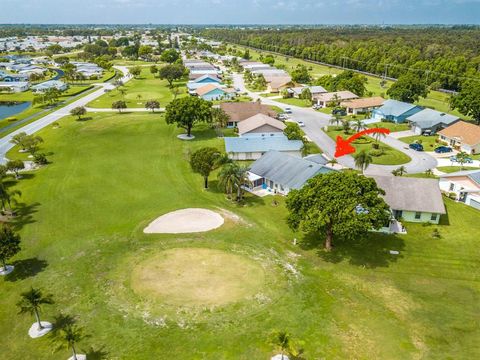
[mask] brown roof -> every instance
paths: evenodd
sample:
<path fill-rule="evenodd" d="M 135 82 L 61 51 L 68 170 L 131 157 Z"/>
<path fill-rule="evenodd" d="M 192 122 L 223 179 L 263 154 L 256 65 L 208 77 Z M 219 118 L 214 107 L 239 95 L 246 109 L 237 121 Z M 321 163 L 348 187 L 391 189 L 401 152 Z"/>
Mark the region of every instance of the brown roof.
<path fill-rule="evenodd" d="M 260 113 L 273 117 L 276 116 L 276 112 L 271 109 L 268 105 L 264 105 L 258 102 L 225 102 L 220 104 L 220 108 L 226 112 L 229 116 L 231 121 L 238 122 L 244 120 L 253 116 Z"/>
<path fill-rule="evenodd" d="M 223 88 L 219 86 L 216 84 L 206 84 L 206 85 L 196 89 L 196 93 L 200 96 L 202 96 L 217 88 L 221 90 L 226 93 L 234 93 L 235 91 L 234 89 L 230 88 Z"/>
<path fill-rule="evenodd" d="M 339 105 L 353 109 L 369 108 L 382 106 L 385 100 L 381 97 L 372 97 L 368 98 L 364 98 L 354 99 L 346 101 L 344 101 Z"/>
<path fill-rule="evenodd" d="M 282 86 L 290 85 L 292 82 L 292 78 L 289 76 L 264 76 L 264 77 L 266 81 L 273 90 Z"/>
<path fill-rule="evenodd" d="M 260 113 L 241 121 L 238 125 L 238 131 L 240 135 L 249 132 L 265 125 L 268 125 L 279 130 L 276 132 L 282 132 L 286 127 L 284 123 L 276 119 L 264 114 Z"/>
<path fill-rule="evenodd" d="M 438 132 L 438 134 L 442 135 L 449 138 L 456 138 L 465 144 L 469 145 L 474 146 L 480 143 L 480 126 L 475 125 L 464 121 L 459 121 Z"/>
<path fill-rule="evenodd" d="M 349 91 L 337 91 L 339 92 L 334 92 L 318 94 L 313 96 L 313 98 L 320 101 L 327 102 L 332 101 L 336 94 L 339 100 L 344 100 L 357 99 L 358 97 L 357 95 Z"/>

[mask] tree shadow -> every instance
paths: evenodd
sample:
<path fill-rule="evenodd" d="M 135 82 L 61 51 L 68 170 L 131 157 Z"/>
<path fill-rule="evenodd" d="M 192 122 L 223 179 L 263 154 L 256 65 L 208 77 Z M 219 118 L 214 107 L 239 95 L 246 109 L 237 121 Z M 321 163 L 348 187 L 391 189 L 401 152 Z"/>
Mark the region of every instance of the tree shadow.
<path fill-rule="evenodd" d="M 78 122 L 82 122 L 89 121 L 93 119 L 93 117 L 89 116 L 87 117 L 81 117 L 79 120 L 77 117 L 76 121 Z"/>
<path fill-rule="evenodd" d="M 41 259 L 36 258 L 32 258 L 13 261 L 12 265 L 15 267 L 13 272 L 12 272 L 5 277 L 6 281 L 13 282 L 23 280 L 35 276 L 39 273 L 43 271 L 48 265 L 48 261 Z"/>
<path fill-rule="evenodd" d="M 52 334 L 55 336 L 59 334 L 60 330 L 61 330 L 68 326 L 72 326 L 72 325 L 76 324 L 76 320 L 73 316 L 66 314 L 60 313 L 60 314 L 54 317 Z"/>
<path fill-rule="evenodd" d="M 15 209 L 17 216 L 16 216 L 10 220 L 10 223 L 16 231 L 20 230 L 26 225 L 36 222 L 33 216 L 38 210 L 37 209 L 41 204 L 37 202 L 32 204 L 18 203 L 16 204 Z"/>
<path fill-rule="evenodd" d="M 325 261 L 332 263 L 339 263 L 345 261 L 352 265 L 359 266 L 367 268 L 388 267 L 390 263 L 394 263 L 399 259 L 403 258 L 402 252 L 406 246 L 400 235 L 392 234 L 388 234 L 369 232 L 365 238 L 354 241 L 349 241 L 337 238 L 333 241 L 334 248 L 329 252 L 323 249 L 324 237 L 317 234 L 306 234 L 300 242 L 301 248 L 305 250 L 317 249 L 317 255 Z M 390 250 L 399 251 L 397 255 L 390 253 Z"/>
<path fill-rule="evenodd" d="M 86 355 L 88 360 L 100 360 L 107 359 L 108 353 L 104 348 L 103 346 L 99 348 L 94 348 L 92 345 L 88 350 L 84 351 Z"/>

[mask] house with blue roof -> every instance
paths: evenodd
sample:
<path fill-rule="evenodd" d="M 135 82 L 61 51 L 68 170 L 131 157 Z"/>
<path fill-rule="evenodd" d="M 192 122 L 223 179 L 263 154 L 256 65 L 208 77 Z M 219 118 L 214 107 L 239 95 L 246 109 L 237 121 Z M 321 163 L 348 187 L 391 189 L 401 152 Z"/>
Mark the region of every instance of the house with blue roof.
<path fill-rule="evenodd" d="M 271 193 L 286 195 L 293 189 L 301 189 L 307 181 L 313 177 L 320 174 L 324 174 L 337 170 L 334 170 L 316 162 L 311 161 L 307 158 L 303 158 L 286 153 L 277 151 L 268 151 L 251 165 L 248 175 L 250 181 L 249 190 L 255 193 L 259 190 L 265 190 L 266 194 Z"/>
<path fill-rule="evenodd" d="M 410 116 L 406 119 L 409 123 L 413 132 L 418 135 L 425 134 L 434 134 L 439 131 L 461 120 L 458 116 L 448 114 L 431 109 L 426 108 Z"/>
<path fill-rule="evenodd" d="M 264 136 L 224 137 L 226 152 L 231 159 L 236 160 L 254 160 L 258 159 L 267 152 L 272 150 L 288 154 L 294 156 L 301 157 L 303 142 L 300 140 L 289 140 L 285 135 L 271 134 L 264 134 Z"/>
<path fill-rule="evenodd" d="M 4 74 L 2 80 L 4 82 L 28 82 L 29 78 L 28 74 Z"/>
<path fill-rule="evenodd" d="M 195 91 L 199 88 L 209 84 L 212 84 L 216 85 L 221 86 L 221 80 L 215 76 L 206 74 L 194 80 L 190 81 L 187 83 L 187 87 L 189 91 L 190 94 L 195 94 Z"/>
<path fill-rule="evenodd" d="M 44 82 L 43 82 L 39 84 L 31 86 L 32 91 L 36 93 L 40 92 L 41 93 L 53 88 L 54 88 L 60 91 L 64 91 L 68 89 L 68 85 L 65 83 L 61 81 L 57 80 L 52 80 Z"/>
<path fill-rule="evenodd" d="M 403 102 L 391 99 L 386 100 L 380 108 L 372 110 L 372 118 L 381 121 L 383 120 L 392 121 L 396 123 L 401 123 L 405 122 L 407 118 L 423 110 L 423 107 L 416 105 Z"/>
<path fill-rule="evenodd" d="M 234 98 L 236 94 L 234 89 L 222 87 L 214 83 L 205 84 L 201 87 L 195 90 L 195 94 L 205 100 L 211 101 L 218 100 L 228 100 Z"/>

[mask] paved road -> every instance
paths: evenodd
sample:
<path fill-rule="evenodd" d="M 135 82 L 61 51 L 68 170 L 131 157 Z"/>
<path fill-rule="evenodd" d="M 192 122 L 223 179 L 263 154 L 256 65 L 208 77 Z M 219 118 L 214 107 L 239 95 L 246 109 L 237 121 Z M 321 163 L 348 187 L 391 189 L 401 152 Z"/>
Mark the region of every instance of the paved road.
<path fill-rule="evenodd" d="M 244 84 L 243 78 L 241 74 L 233 74 L 233 83 L 235 88 L 239 88 L 242 92 L 246 92 L 255 100 L 260 98 L 263 104 L 278 106 L 283 109 L 289 106 L 292 110 L 291 119 L 298 121 L 303 121 L 305 125 L 303 129 L 308 138 L 317 144 L 329 158 L 333 158 L 335 151 L 335 141 L 330 138 L 321 128 L 329 125 L 330 115 L 325 114 L 314 110 L 310 108 L 306 108 L 289 105 L 279 102 L 274 99 L 266 97 L 262 97 L 257 93 L 247 90 Z M 428 169 L 432 169 L 437 166 L 437 162 L 435 158 L 423 152 L 417 152 L 408 148 L 404 143 L 392 136 L 388 136 L 380 141 L 408 155 L 412 160 L 408 163 L 404 165 L 408 173 L 421 173 Z M 366 174 L 375 175 L 391 175 L 391 171 L 398 168 L 400 165 L 378 165 L 372 164 L 367 169 Z M 337 159 L 342 166 L 355 168 L 353 156 L 346 155 Z"/>
<path fill-rule="evenodd" d="M 14 145 L 10 141 L 13 136 L 19 133 L 24 132 L 28 134 L 32 134 L 40 130 L 66 116 L 70 114 L 70 110 L 79 106 L 83 106 L 99 97 L 105 93 L 105 89 L 112 89 L 115 87 L 110 83 L 95 84 L 99 87 L 99 89 L 45 116 L 16 130 L 0 139 L 0 163 L 4 163 L 7 161 L 6 154 Z M 125 66 L 117 66 L 116 68 L 126 74 L 121 79 L 124 83 L 132 79 Z"/>

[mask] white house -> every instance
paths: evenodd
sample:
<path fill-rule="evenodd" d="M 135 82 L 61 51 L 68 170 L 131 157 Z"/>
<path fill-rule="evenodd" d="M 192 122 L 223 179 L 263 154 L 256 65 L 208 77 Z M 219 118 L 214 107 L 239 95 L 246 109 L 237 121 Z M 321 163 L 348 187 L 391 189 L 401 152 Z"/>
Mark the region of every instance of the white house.
<path fill-rule="evenodd" d="M 35 85 L 31 87 L 33 92 L 44 92 L 50 89 L 54 88 L 60 91 L 64 91 L 68 89 L 68 85 L 65 83 L 61 81 L 57 80 L 51 80 Z"/>
<path fill-rule="evenodd" d="M 454 193 L 457 201 L 459 201 L 480 210 L 480 170 L 471 170 L 469 171 L 462 171 L 441 175 L 439 184 L 442 191 L 449 194 Z"/>
<path fill-rule="evenodd" d="M 28 82 L 19 81 L 13 82 L 7 82 L 4 81 L 0 82 L 0 89 L 3 89 L 4 91 L 16 93 L 21 92 L 27 91 L 30 87 L 30 83 Z"/>

